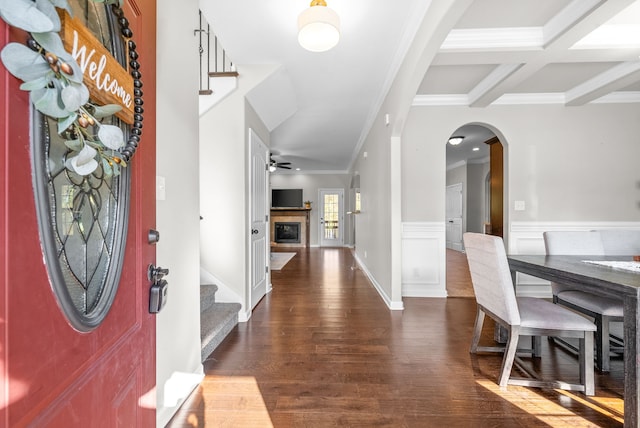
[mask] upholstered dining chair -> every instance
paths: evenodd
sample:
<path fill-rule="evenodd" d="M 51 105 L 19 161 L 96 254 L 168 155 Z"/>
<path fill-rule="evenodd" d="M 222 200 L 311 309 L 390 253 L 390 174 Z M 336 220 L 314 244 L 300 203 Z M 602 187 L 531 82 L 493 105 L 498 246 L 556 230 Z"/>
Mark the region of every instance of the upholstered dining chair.
<path fill-rule="evenodd" d="M 623 303 L 621 299 L 604 297 L 580 290 L 579 286 L 570 286 L 552 282 L 551 285 L 554 302 L 570 308 L 593 318 L 597 328 L 595 340 L 596 352 L 596 365 L 601 372 L 610 372 L 610 355 L 611 351 L 610 336 L 610 322 L 623 322 Z M 548 231 L 543 233 L 546 251 L 547 255 L 605 255 L 602 236 L 599 231 Z"/>
<path fill-rule="evenodd" d="M 627 256 L 632 255 L 640 255 L 640 230 L 626 229 L 601 229 L 596 231 L 600 233 L 602 239 L 602 243 L 605 255 L 623 255 Z"/>
<path fill-rule="evenodd" d="M 558 305 L 542 299 L 527 297 L 516 297 L 515 291 L 502 239 L 495 236 L 476 233 L 464 233 L 463 238 L 477 304 L 477 314 L 470 352 L 504 352 L 503 360 L 498 382 L 501 388 L 506 388 L 507 384 L 537 387 L 557 388 L 581 391 L 588 395 L 594 395 L 593 333 L 596 329 L 595 325 L 584 317 Z M 536 347 L 541 342 L 533 339 L 534 349 L 518 350 L 518 343 L 520 336 L 530 336 L 534 338 L 542 336 L 557 336 L 579 338 L 579 350 L 580 384 L 574 384 L 558 381 L 547 381 L 536 378 L 534 374 L 527 372 L 532 378 L 517 378 L 511 376 L 512 366 L 520 363 L 516 355 L 517 351 L 536 354 Z M 479 346 L 479 342 L 485 315 L 493 319 L 507 330 L 508 336 L 506 347 L 491 347 Z"/>

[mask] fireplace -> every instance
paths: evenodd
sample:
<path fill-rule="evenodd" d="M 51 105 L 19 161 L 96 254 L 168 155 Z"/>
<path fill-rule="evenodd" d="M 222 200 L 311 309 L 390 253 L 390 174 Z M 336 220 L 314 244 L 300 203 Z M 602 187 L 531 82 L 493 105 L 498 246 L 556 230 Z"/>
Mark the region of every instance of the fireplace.
<path fill-rule="evenodd" d="M 310 244 L 310 217 L 311 209 L 301 208 L 272 208 L 270 212 L 270 243 L 272 247 L 280 247 L 284 248 L 295 247 L 304 247 L 309 248 Z M 293 224 L 297 225 L 298 231 L 297 239 L 293 240 L 293 236 L 285 237 L 280 236 L 280 238 L 285 238 L 285 241 L 280 240 L 276 241 L 276 237 L 284 232 L 290 234 L 292 230 L 285 230 L 281 227 L 278 227 L 279 231 L 276 231 L 276 224 L 291 226 Z"/>
<path fill-rule="evenodd" d="M 275 222 L 275 234 L 274 241 L 277 243 L 301 243 L 301 235 L 300 237 L 301 223 L 299 222 Z"/>

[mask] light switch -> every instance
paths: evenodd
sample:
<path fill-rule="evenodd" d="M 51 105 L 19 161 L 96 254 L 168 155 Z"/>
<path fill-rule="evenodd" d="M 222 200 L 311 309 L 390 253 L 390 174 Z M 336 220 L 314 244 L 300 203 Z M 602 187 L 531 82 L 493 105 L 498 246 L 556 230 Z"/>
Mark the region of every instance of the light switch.
<path fill-rule="evenodd" d="M 517 211 L 524 211 L 525 209 L 525 201 L 515 201 L 514 204 L 514 210 Z"/>
<path fill-rule="evenodd" d="M 165 177 L 160 176 L 156 176 L 156 199 L 157 201 L 166 199 Z"/>

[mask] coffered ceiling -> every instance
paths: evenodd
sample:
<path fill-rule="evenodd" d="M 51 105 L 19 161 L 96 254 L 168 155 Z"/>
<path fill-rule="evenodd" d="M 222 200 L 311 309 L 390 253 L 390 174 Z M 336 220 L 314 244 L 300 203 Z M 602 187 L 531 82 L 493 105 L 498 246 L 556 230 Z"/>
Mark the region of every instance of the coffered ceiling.
<path fill-rule="evenodd" d="M 281 0 L 274 2 L 251 0 L 201 0 L 201 7 L 231 57 L 241 69 L 241 64 L 277 64 L 281 68 L 248 97 L 271 131 L 271 147 L 278 160 L 291 162 L 303 172 L 337 172 L 349 170 L 357 149 L 364 139 L 418 26 L 429 11 L 429 5 L 443 0 L 397 0 L 393 1 L 327 0 L 327 4 L 339 14 L 342 22 L 341 40 L 337 47 L 326 53 L 310 53 L 301 48 L 296 41 L 296 17 L 309 3 L 303 0 Z M 637 103 L 640 109 L 640 0 L 474 0 L 453 27 L 443 29 L 448 34 L 424 76 L 413 103 L 417 106 L 462 105 L 480 108 L 498 104 L 556 104 L 578 106 L 590 103 L 616 102 Z M 460 0 L 448 0 L 450 4 L 466 2 Z"/>

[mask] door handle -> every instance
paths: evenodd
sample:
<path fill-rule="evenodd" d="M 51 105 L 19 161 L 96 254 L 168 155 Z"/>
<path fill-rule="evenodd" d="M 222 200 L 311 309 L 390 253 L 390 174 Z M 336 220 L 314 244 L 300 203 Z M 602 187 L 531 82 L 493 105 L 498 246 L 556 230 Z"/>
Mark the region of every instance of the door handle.
<path fill-rule="evenodd" d="M 260 231 L 256 229 L 252 229 L 251 231 L 252 235 L 254 234 L 258 234 L 259 232 Z"/>

